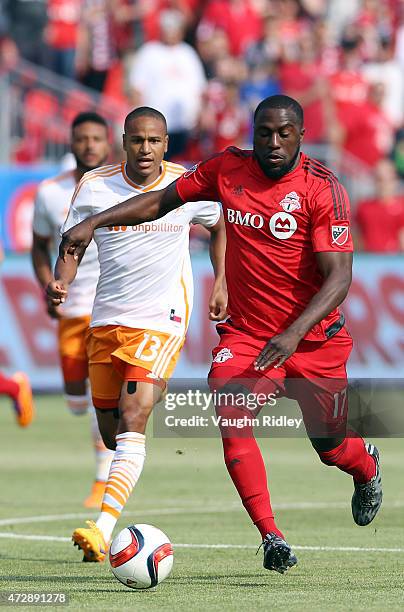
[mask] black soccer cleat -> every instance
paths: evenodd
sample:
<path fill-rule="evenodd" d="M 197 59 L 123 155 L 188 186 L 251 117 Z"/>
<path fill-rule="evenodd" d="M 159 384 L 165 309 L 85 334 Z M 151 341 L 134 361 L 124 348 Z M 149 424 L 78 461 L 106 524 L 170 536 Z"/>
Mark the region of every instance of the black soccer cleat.
<path fill-rule="evenodd" d="M 372 444 L 365 444 L 366 451 L 374 458 L 376 466 L 376 475 L 368 482 L 363 484 L 354 482 L 355 489 L 352 498 L 351 507 L 352 505 L 352 513 L 355 523 L 360 526 L 366 526 L 373 520 L 381 506 L 383 497 L 378 449 Z"/>
<path fill-rule="evenodd" d="M 291 547 L 279 536 L 272 532 L 270 532 L 265 537 L 262 544 L 264 549 L 264 556 L 263 565 L 265 569 L 277 571 L 277 572 L 282 574 L 291 567 L 297 564 L 297 558 L 293 553 Z"/>

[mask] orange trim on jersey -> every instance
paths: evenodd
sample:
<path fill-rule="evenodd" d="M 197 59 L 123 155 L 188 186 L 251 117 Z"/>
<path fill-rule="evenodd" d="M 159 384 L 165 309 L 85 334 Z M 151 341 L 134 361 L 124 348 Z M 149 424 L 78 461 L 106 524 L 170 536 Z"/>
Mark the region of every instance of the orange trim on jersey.
<path fill-rule="evenodd" d="M 182 173 L 186 172 L 186 168 L 183 166 L 182 165 L 170 162 L 166 162 L 165 161 L 167 170 L 173 171 L 174 172 L 178 172 Z"/>
<path fill-rule="evenodd" d="M 149 191 L 155 188 L 162 181 L 165 176 L 166 172 L 166 163 L 163 159 L 162 164 L 162 172 L 154 182 L 144 187 L 135 183 L 135 182 L 130 179 L 126 172 L 125 165 L 126 167 L 126 162 L 122 162 L 121 167 L 122 174 L 125 180 L 130 186 L 135 188 L 143 192 Z"/>
<path fill-rule="evenodd" d="M 181 284 L 183 288 L 184 293 L 185 309 L 185 330 L 186 332 L 188 328 L 189 318 L 189 305 L 184 278 L 182 273 L 181 280 Z"/>
<path fill-rule="evenodd" d="M 98 178 L 105 178 L 113 176 L 121 172 L 121 164 L 110 167 L 110 169 L 102 171 L 101 169 L 92 171 L 89 173 L 89 176 L 84 175 L 79 183 L 76 188 L 72 197 L 71 204 L 74 202 L 82 186 L 86 183 L 93 179 Z M 114 170 L 111 168 L 116 168 Z"/>
<path fill-rule="evenodd" d="M 46 179 L 42 182 L 41 186 L 46 186 L 52 183 L 56 183 L 61 181 L 71 176 L 72 177 L 74 178 L 74 174 L 75 170 L 74 169 L 72 170 L 68 170 L 57 176 Z"/>

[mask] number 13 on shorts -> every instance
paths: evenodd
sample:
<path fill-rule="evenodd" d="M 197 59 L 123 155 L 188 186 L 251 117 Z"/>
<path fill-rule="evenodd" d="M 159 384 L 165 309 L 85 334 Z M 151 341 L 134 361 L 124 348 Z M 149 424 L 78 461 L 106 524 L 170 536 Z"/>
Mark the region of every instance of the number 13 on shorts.
<path fill-rule="evenodd" d="M 135 358 L 143 361 L 150 362 L 154 361 L 158 357 L 158 352 L 162 344 L 161 339 L 155 335 L 151 335 L 145 331 L 144 336 L 135 353 Z"/>
<path fill-rule="evenodd" d="M 153 374 L 158 377 L 167 379 L 171 376 L 179 356 L 180 351 L 184 342 L 184 336 L 176 336 L 151 330 L 143 331 L 139 333 L 137 339 L 139 343 L 134 352 L 130 361 L 148 370 Z"/>

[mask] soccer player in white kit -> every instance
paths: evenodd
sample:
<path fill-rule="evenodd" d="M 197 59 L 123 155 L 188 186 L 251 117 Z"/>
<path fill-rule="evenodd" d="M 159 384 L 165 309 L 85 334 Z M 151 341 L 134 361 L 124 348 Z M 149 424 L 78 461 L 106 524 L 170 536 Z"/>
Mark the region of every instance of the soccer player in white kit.
<path fill-rule="evenodd" d="M 224 319 L 227 302 L 224 277 L 225 231 L 219 203 L 214 202 L 187 203 L 158 221 L 141 226 L 121 226 L 102 228 L 93 234 L 99 250 L 100 274 L 93 310 L 88 341 L 89 371 L 92 393 L 101 433 L 107 446 L 115 450 L 100 514 L 96 523 L 88 521 L 89 528 L 75 529 L 72 540 L 84 551 L 84 560 L 99 562 L 105 558 L 113 529 L 142 470 L 145 457 L 145 431 L 148 418 L 174 369 L 184 342 L 192 307 L 193 292 L 189 248 L 190 223 L 198 223 L 206 227 L 211 233 L 210 252 L 215 275 L 215 282 L 209 305 L 211 320 Z M 128 161 L 86 173 L 77 188 L 63 230 L 65 231 L 89 216 L 106 209 L 135 195 L 167 186 L 185 172 L 183 166 L 162 160 L 168 144 L 166 120 L 161 113 L 149 107 L 139 107 L 126 116 L 123 143 Z M 76 272 L 79 261 L 68 255 L 65 260 L 58 259 L 55 271 L 55 281 L 48 286 L 48 294 L 55 304 L 63 302 Z"/>
<path fill-rule="evenodd" d="M 66 402 L 73 415 L 81 415 L 92 409 L 92 434 L 96 460 L 96 472 L 90 495 L 84 501 L 84 506 L 100 508 L 113 453 L 105 447 L 99 432 L 97 421 L 90 397 L 87 391 L 88 363 L 86 348 L 86 335 L 88 331 L 99 272 L 98 254 L 96 245 L 92 243 L 84 256 L 78 273 L 70 288 L 69 298 L 63 306 L 58 306 L 48 303 L 48 314 L 58 322 L 58 346 L 63 376 Z M 93 170 L 105 163 L 109 154 L 108 127 L 104 118 L 94 112 L 80 113 L 72 122 L 71 135 L 71 149 L 76 161 L 76 168 L 62 173 L 41 183 L 37 192 L 34 209 L 32 258 L 35 274 L 40 285 L 44 290 L 53 277 L 53 266 L 51 262 L 56 258 L 56 250 L 60 240 L 60 230 L 66 218 L 74 191 L 86 171 Z"/>

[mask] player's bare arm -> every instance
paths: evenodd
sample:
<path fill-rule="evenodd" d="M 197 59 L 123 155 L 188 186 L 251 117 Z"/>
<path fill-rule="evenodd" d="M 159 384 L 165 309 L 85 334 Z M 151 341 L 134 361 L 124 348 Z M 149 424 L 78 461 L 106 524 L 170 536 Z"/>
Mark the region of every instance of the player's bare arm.
<path fill-rule="evenodd" d="M 33 231 L 33 242 L 31 250 L 31 257 L 35 275 L 41 287 L 45 290 L 50 282 L 54 280 L 51 261 L 51 238 L 47 236 L 41 236 Z M 60 318 L 59 308 L 48 300 L 47 301 L 47 310 L 49 315 L 53 318 Z"/>
<path fill-rule="evenodd" d="M 59 248 L 59 256 L 64 261 L 67 254 L 71 254 L 77 259 L 81 258 L 92 238 L 94 230 L 98 228 L 119 225 L 136 225 L 162 217 L 172 210 L 180 207 L 183 203 L 176 190 L 174 182 L 162 190 L 154 191 L 132 197 L 125 201 L 98 214 L 90 216 L 63 234 L 62 241 Z"/>
<path fill-rule="evenodd" d="M 210 257 L 215 276 L 215 281 L 209 301 L 209 318 L 213 321 L 221 321 L 226 317 L 227 301 L 227 290 L 225 276 L 225 260 L 226 238 L 225 226 L 222 213 L 218 222 L 210 228 L 207 228 L 210 233 L 210 243 L 209 247 Z"/>
<path fill-rule="evenodd" d="M 51 246 L 51 237 L 46 237 L 33 233 L 33 242 L 31 250 L 31 257 L 34 270 L 37 279 L 41 286 L 45 289 L 50 281 L 53 280 L 53 276 L 50 252 Z"/>
<path fill-rule="evenodd" d="M 59 256 L 56 262 L 55 269 L 55 275 L 54 280 L 51 280 L 48 284 L 46 290 L 49 303 L 57 306 L 65 302 L 68 292 L 69 285 L 72 283 L 76 276 L 78 267 L 82 257 L 77 259 L 71 255 L 67 255 L 64 261 Z"/>
<path fill-rule="evenodd" d="M 276 361 L 275 367 L 282 365 L 295 351 L 299 343 L 313 326 L 319 322 L 343 302 L 348 292 L 352 278 L 352 252 L 318 252 L 316 256 L 318 265 L 324 280 L 323 284 L 319 292 L 314 296 L 300 316 L 282 333 L 275 336 L 269 340 L 254 364 L 257 370 L 263 370 Z"/>

